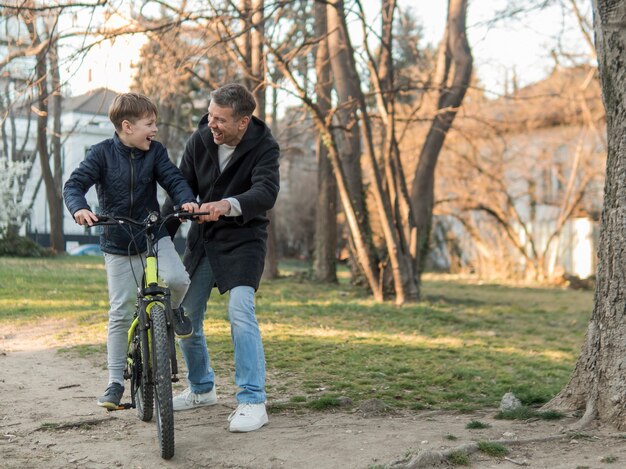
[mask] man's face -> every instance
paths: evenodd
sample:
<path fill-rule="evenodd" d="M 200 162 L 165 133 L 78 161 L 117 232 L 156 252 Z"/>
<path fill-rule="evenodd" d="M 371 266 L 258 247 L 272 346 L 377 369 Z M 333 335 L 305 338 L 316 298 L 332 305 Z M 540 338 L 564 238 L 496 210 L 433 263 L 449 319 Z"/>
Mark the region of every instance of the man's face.
<path fill-rule="evenodd" d="M 223 107 L 211 102 L 208 109 L 208 124 L 213 136 L 214 142 L 218 145 L 224 144 L 232 146 L 236 146 L 241 140 L 246 131 L 249 120 L 248 116 L 235 118 L 233 109 L 229 107 Z"/>

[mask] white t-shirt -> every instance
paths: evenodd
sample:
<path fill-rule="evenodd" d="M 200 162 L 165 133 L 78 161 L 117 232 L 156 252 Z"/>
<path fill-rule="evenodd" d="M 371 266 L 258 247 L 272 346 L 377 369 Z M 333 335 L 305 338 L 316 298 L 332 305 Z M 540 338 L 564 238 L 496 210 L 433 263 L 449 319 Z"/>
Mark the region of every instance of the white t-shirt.
<path fill-rule="evenodd" d="M 222 172 L 229 162 L 236 147 L 225 144 L 218 145 L 218 153 L 220 172 Z M 242 213 L 240 205 L 238 200 L 233 197 L 229 197 L 223 200 L 229 201 L 231 207 L 230 212 L 227 213 L 226 216 L 240 216 Z"/>

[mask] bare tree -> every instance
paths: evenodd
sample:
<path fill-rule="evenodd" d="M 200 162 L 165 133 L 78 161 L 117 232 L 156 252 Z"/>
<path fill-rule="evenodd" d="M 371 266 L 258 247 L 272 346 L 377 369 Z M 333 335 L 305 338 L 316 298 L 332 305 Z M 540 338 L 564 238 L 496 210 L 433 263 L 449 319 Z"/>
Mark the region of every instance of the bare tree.
<path fill-rule="evenodd" d="M 497 101 L 474 99 L 475 105 L 466 108 L 466 116 L 473 116 L 457 126 L 446 153 L 446 162 L 439 174 L 438 191 L 441 195 L 436 211 L 440 215 L 450 215 L 461 221 L 474 246 L 470 246 L 467 260 L 478 274 L 554 281 L 562 278 L 563 270 L 556 265 L 566 266 L 569 262 L 559 256 L 568 254 L 559 248 L 565 240 L 572 220 L 577 217 L 595 218 L 600 209 L 594 201 L 600 199 L 605 143 L 599 132 L 604 118 L 598 83 L 593 79 L 595 67 L 578 67 L 553 74 L 550 78 Z M 478 249 L 479 245 L 492 244 L 491 253 Z"/>
<path fill-rule="evenodd" d="M 37 150 L 46 191 L 50 220 L 50 236 L 51 246 L 54 251 L 61 253 L 65 251 L 65 246 L 63 234 L 63 205 L 62 196 L 60 132 L 61 100 L 58 55 L 58 34 L 57 26 L 58 16 L 47 17 L 45 21 L 40 17 L 27 10 L 22 10 L 19 14 L 28 31 L 32 48 L 37 51 L 35 58 L 35 75 L 33 85 L 36 90 L 37 102 L 36 106 L 37 122 Z M 56 106 L 54 110 L 53 119 L 52 152 L 53 162 L 51 167 L 50 160 L 50 153 L 48 145 L 48 127 L 49 101 L 52 96 Z M 28 3 L 29 6 L 34 5 L 33 1 Z M 41 47 L 42 43 L 46 43 L 46 47 Z M 51 86 L 47 85 L 50 78 Z"/>
<path fill-rule="evenodd" d="M 348 195 L 351 200 L 360 229 L 365 232 L 365 239 L 369 238 L 366 232 L 370 229 L 366 223 L 366 208 L 364 194 L 361 160 L 361 145 L 357 95 L 360 91 L 360 78 L 351 64 L 354 60 L 345 25 L 344 1 L 328 1 L 326 14 L 328 35 L 327 39 L 330 62 L 332 70 L 334 87 L 337 93 L 338 101 L 335 117 L 336 133 L 339 145 L 342 167 L 346 177 Z M 357 248 L 353 240 L 350 244 L 352 251 L 352 259 L 356 260 L 366 254 L 354 252 Z M 374 266 L 375 262 L 371 246 L 368 246 L 368 255 L 371 259 L 367 261 Z"/>
<path fill-rule="evenodd" d="M 315 234 L 315 245 L 313 269 L 313 274 L 316 279 L 326 282 L 337 282 L 336 263 L 337 235 L 337 189 L 327 148 L 320 135 L 317 139 L 316 151 L 317 161 L 317 183 L 318 191 L 316 203 Z M 324 116 L 330 116 L 332 84 L 327 37 L 327 30 L 326 7 L 325 2 L 316 1 L 314 6 L 315 26 L 315 35 L 318 39 L 317 49 L 315 51 L 315 64 L 317 79 L 315 85 L 315 93 L 320 113 Z"/>
<path fill-rule="evenodd" d="M 309 10 L 312 6 L 306 2 L 275 3 L 263 9 L 249 0 L 238 2 L 208 2 L 214 14 L 203 19 L 203 27 L 216 31 L 221 39 L 206 48 L 220 47 L 238 66 L 243 79 L 262 87 L 273 74 L 263 73 L 263 81 L 252 68 L 252 37 L 262 38 L 265 61 L 255 59 L 254 63 L 268 63 L 268 57 L 285 79 L 281 85 L 274 81 L 269 84 L 299 98 L 309 112 L 327 150 L 349 232 L 354 264 L 378 301 L 385 297 L 386 274 L 390 279 L 397 304 L 414 300 L 419 296 L 419 276 L 410 249 L 409 236 L 417 224 L 410 214 L 415 213 L 410 203 L 396 135 L 396 95 L 398 91 L 390 52 L 393 48 L 393 20 L 396 9 L 394 1 L 385 0 L 384 5 L 382 52 L 379 58 L 368 50 L 368 42 L 364 42 L 370 74 L 356 65 L 357 55 L 351 43 L 343 1 L 326 2 L 326 36 L 311 34 Z M 440 108 L 435 121 L 436 132 L 447 132 L 464 93 L 464 74 L 471 73 L 471 54 L 469 70 L 461 68 L 462 59 L 456 38 L 464 38 L 464 19 L 466 3 L 451 0 L 449 29 L 454 28 L 447 42 L 448 59 L 442 69 Z M 337 102 L 333 108 L 324 108 L 324 89 L 315 86 L 319 77 L 315 77 L 309 65 L 313 52 L 324 38 L 328 43 L 329 59 Z M 443 139 L 440 134 L 429 146 L 430 167 L 434 167 L 434 153 L 440 150 Z M 382 115 L 382 146 L 375 142 L 381 138 L 372 122 L 378 115 Z M 363 91 L 366 83 L 371 83 L 373 91 L 369 96 Z M 262 10 L 258 20 L 252 19 Z"/>
<path fill-rule="evenodd" d="M 18 210 L 11 210 L 11 216 L 6 220 L 7 232 L 17 235 L 29 212 L 28 205 L 24 199 L 25 190 L 37 157 L 37 151 L 30 151 L 26 148 L 32 123 L 32 117 L 28 111 L 33 103 L 29 94 L 18 101 L 13 96 L 15 90 L 23 80 L 18 77 L 11 77 L 8 73 L 5 77 L 5 86 L 0 97 L 0 113 L 1 117 L 0 130 L 0 138 L 2 145 L 0 152 L 0 159 L 6 160 L 6 168 L 17 164 L 22 170 L 12 172 L 13 176 L 9 181 L 6 188 L 15 198 L 14 203 Z M 22 140 L 18 142 L 18 135 L 16 121 L 17 116 L 25 117 L 26 123 Z"/>
<path fill-rule="evenodd" d="M 266 56 L 264 48 L 265 22 L 264 11 L 265 13 L 264 0 L 252 0 L 250 21 L 248 29 L 250 30 L 250 61 L 249 65 L 251 86 L 257 103 L 256 114 L 261 120 L 266 121 L 266 76 L 267 72 L 266 61 Z M 273 209 L 268 211 L 267 215 L 270 221 L 268 228 L 267 250 L 263 278 L 268 279 L 273 279 L 279 276 L 276 234 L 276 224 L 271 222 L 276 218 Z"/>
<path fill-rule="evenodd" d="M 569 382 L 564 388 L 546 407 L 553 409 L 586 410 L 578 423 L 578 427 L 584 427 L 596 419 L 622 430 L 626 429 L 626 382 L 623 378 L 623 365 L 626 354 L 626 322 L 624 317 L 626 309 L 626 300 L 623 294 L 626 258 L 623 248 L 626 238 L 626 228 L 623 222 L 626 203 L 626 149 L 623 144 L 623 136 L 626 131 L 626 110 L 625 101 L 626 79 L 622 73 L 621 59 L 626 43 L 626 5 L 608 0 L 593 0 L 595 38 L 600 78 L 606 112 L 608 151 L 601 233 L 598 253 L 599 261 L 593 311 L 579 358 Z"/>
<path fill-rule="evenodd" d="M 415 269 L 419 274 L 423 271 L 429 244 L 434 202 L 435 168 L 446 136 L 462 102 L 470 82 L 472 71 L 472 57 L 466 33 L 467 0 L 449 0 L 447 26 L 438 62 L 437 76 L 435 81 L 439 87 L 438 111 L 423 145 L 411 191 L 411 204 L 415 211 L 416 227 L 411 240 L 411 250 L 415 260 Z"/>
<path fill-rule="evenodd" d="M 4 35 L 0 39 L 0 45 L 5 53 L 0 60 L 1 82 L 11 82 L 11 88 L 5 104 L 6 112 L 2 117 L 3 127 L 3 142 L 5 149 L 11 147 L 12 157 L 29 154 L 29 158 L 38 157 L 50 220 L 50 239 L 52 248 L 57 252 L 64 252 L 62 187 L 62 128 L 61 124 L 62 102 L 61 60 L 59 56 L 60 41 L 71 36 L 84 35 L 86 31 L 63 33 L 59 32 L 59 19 L 72 12 L 74 8 L 95 10 L 102 2 L 72 2 L 49 5 L 29 0 L 5 4 L 1 16 Z M 18 150 L 16 120 L 18 112 L 20 118 L 25 121 L 26 134 L 22 148 Z M 26 152 L 26 142 L 31 139 L 31 116 L 36 122 L 36 150 Z M 24 101 L 29 101 L 30 106 L 24 107 Z M 4 127 L 7 118 L 10 128 Z M 21 183 L 26 183 L 26 175 Z"/>

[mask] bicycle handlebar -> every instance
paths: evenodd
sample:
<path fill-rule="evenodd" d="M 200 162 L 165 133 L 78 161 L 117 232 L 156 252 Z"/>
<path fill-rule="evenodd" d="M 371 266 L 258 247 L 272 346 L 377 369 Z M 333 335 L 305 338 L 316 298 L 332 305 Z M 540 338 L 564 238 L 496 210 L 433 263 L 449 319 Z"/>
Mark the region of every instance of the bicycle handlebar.
<path fill-rule="evenodd" d="M 142 221 L 138 221 L 128 217 L 122 216 L 97 215 L 98 221 L 93 223 L 91 226 L 103 226 L 112 225 L 129 224 L 140 227 L 148 226 L 163 223 L 173 218 L 179 218 L 192 220 L 197 218 L 202 215 L 210 215 L 210 212 L 188 212 L 184 210 L 177 210 L 172 213 L 164 217 L 157 212 L 152 212 Z"/>

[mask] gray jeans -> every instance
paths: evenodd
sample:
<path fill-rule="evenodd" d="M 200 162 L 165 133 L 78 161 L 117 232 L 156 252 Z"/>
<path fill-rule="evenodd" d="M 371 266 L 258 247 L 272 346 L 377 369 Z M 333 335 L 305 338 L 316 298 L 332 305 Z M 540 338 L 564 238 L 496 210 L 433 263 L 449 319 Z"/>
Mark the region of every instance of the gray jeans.
<path fill-rule="evenodd" d="M 109 375 L 109 383 L 116 382 L 123 385 L 123 372 L 126 364 L 127 342 L 127 333 L 133 318 L 137 294 L 137 284 L 142 281 L 145 255 L 124 256 L 105 253 L 104 257 L 107 276 L 110 308 L 109 313 L 107 348 L 107 355 Z M 158 255 L 158 277 L 170 288 L 172 309 L 179 307 L 189 287 L 190 279 L 170 238 L 166 236 L 158 241 L 156 248 Z"/>

